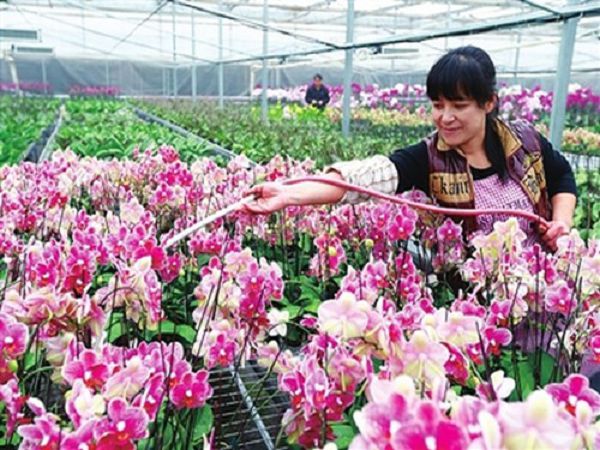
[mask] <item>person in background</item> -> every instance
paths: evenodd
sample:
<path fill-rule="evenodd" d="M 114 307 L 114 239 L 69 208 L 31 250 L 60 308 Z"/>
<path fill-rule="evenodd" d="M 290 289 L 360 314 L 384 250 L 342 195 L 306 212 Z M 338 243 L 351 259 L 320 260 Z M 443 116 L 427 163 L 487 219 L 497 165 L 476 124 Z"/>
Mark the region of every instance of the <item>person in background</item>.
<path fill-rule="evenodd" d="M 490 56 L 482 49 L 470 45 L 449 51 L 434 64 L 427 77 L 427 94 L 431 101 L 433 122 L 438 131 L 419 142 L 406 148 L 397 150 L 389 156 L 377 155 L 367 159 L 337 163 L 326 169 L 327 176 L 390 194 L 419 189 L 446 207 L 478 209 L 520 209 L 535 213 L 548 221 L 548 226 L 539 226 L 524 219 L 519 219 L 520 226 L 528 237 L 528 244 L 539 240 L 554 250 L 559 237 L 568 233 L 572 225 L 577 195 L 573 172 L 568 162 L 531 124 L 521 120 L 508 123 L 497 117 L 496 71 Z M 348 192 L 343 188 L 310 182 L 288 186 L 277 183 L 266 183 L 255 187 L 250 191 L 257 198 L 245 207 L 249 212 L 266 214 L 293 205 L 326 204 L 342 201 L 356 202 L 366 198 L 354 192 Z M 494 221 L 505 220 L 510 216 L 483 215 L 476 218 L 465 218 L 463 225 L 468 235 L 477 232 L 492 232 Z"/>
<path fill-rule="evenodd" d="M 313 106 L 321 110 L 323 110 L 330 100 L 329 92 L 327 88 L 323 84 L 322 80 L 324 80 L 320 74 L 315 74 L 313 78 L 313 84 L 309 86 L 306 92 L 305 99 L 307 105 Z"/>

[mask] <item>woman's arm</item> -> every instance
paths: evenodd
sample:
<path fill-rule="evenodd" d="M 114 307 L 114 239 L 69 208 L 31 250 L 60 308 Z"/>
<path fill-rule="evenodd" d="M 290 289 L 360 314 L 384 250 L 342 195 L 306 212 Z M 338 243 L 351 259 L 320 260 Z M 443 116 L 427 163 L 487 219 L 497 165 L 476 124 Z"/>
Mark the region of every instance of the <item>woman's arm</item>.
<path fill-rule="evenodd" d="M 540 135 L 540 141 L 542 152 L 542 157 L 549 198 L 550 196 L 551 200 L 556 194 L 563 193 L 570 193 L 577 197 L 577 189 L 574 175 L 571 166 L 564 156 L 558 151 L 554 149 L 549 141 Z"/>
<path fill-rule="evenodd" d="M 577 189 L 573 172 L 571 166 L 561 153 L 554 149 L 549 141 L 540 135 L 540 141 L 542 148 L 542 155 L 548 192 L 552 208 L 552 219 L 548 227 L 541 227 L 542 239 L 548 247 L 554 250 L 557 248 L 556 242 L 559 237 L 568 233 L 573 225 L 573 220 L 577 199 Z"/>
<path fill-rule="evenodd" d="M 366 200 L 368 196 L 344 189 L 315 182 L 306 182 L 293 185 L 284 185 L 280 183 L 266 183 L 255 187 L 248 192 L 255 195 L 256 199 L 245 207 L 249 212 L 267 214 L 293 205 L 315 205 L 336 203 L 340 201 L 355 203 Z M 383 193 L 392 194 L 396 192 L 398 185 L 398 173 L 395 165 L 387 156 L 377 155 L 363 160 L 356 160 L 337 163 L 326 169 L 326 176 L 345 181 L 351 184 L 376 190 Z"/>
<path fill-rule="evenodd" d="M 427 192 L 428 168 L 427 148 L 424 141 L 403 149 L 397 150 L 389 156 L 378 155 L 362 160 L 358 160 L 336 163 L 326 169 L 326 176 L 334 177 L 355 185 L 376 190 L 383 193 L 392 194 L 415 188 Z M 307 182 L 288 186 L 278 183 L 266 183 L 255 187 L 248 193 L 255 194 L 256 200 L 245 207 L 248 212 L 266 214 L 294 205 L 327 204 L 340 202 L 355 203 L 368 199 L 366 195 L 336 187 L 312 182 Z"/>
<path fill-rule="evenodd" d="M 548 227 L 541 227 L 542 237 L 543 242 L 553 251 L 557 249 L 557 241 L 559 237 L 569 233 L 572 226 L 573 219 L 577 198 L 574 194 L 568 193 L 558 193 L 551 198 L 552 212 L 552 220 L 548 223 Z"/>
<path fill-rule="evenodd" d="M 566 224 L 569 228 L 573 226 L 573 220 L 577 199 L 575 195 L 571 193 L 558 193 L 552 197 L 551 201 L 552 207 L 552 221 L 560 221 Z"/>
<path fill-rule="evenodd" d="M 256 186 L 248 192 L 257 198 L 252 202 L 244 206 L 247 211 L 257 214 L 268 214 L 285 208 L 289 206 L 315 205 L 336 203 L 342 199 L 347 190 L 339 187 L 312 182 L 306 182 L 293 185 L 284 185 L 280 183 L 272 182 Z M 335 179 L 344 180 L 339 172 L 333 171 L 323 175 Z"/>

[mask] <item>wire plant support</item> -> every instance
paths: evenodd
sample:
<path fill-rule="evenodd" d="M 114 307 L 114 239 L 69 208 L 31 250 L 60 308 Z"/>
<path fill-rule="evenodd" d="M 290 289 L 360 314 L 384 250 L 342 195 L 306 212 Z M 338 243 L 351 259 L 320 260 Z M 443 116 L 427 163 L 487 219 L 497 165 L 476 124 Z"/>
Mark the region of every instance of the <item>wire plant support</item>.
<path fill-rule="evenodd" d="M 53 150 L 53 146 L 55 138 L 59 131 L 63 121 L 65 112 L 65 108 L 64 104 L 61 104 L 58 110 L 55 121 L 51 124 L 42 132 L 40 137 L 37 141 L 32 143 L 24 153 L 23 160 L 36 163 L 45 161 L 49 159 Z"/>

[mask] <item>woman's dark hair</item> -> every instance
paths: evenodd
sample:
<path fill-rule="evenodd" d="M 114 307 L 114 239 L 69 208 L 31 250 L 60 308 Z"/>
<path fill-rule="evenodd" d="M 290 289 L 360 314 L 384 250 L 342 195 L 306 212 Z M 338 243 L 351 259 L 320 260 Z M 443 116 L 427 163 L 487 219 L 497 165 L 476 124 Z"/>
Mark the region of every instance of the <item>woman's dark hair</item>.
<path fill-rule="evenodd" d="M 475 100 L 482 108 L 488 101 L 496 99 L 496 71 L 490 56 L 482 49 L 472 46 L 465 46 L 451 50 L 440 58 L 433 66 L 428 74 L 426 83 L 427 95 L 433 102 L 441 97 L 451 100 L 457 100 L 470 99 Z M 497 104 L 493 111 L 486 116 L 485 149 L 486 155 L 501 179 L 505 180 L 507 175 L 506 163 L 503 149 L 496 130 L 495 120 L 497 116 L 498 109 Z"/>

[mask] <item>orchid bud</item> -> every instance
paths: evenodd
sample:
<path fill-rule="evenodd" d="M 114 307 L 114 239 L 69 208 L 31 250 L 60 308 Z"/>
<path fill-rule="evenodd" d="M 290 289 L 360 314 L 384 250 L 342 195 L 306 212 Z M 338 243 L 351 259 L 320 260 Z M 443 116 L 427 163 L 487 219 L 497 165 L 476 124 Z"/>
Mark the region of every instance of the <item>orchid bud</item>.
<path fill-rule="evenodd" d="M 18 369 L 18 361 L 14 359 L 12 360 L 10 360 L 7 365 L 8 369 L 13 373 L 16 373 Z"/>

